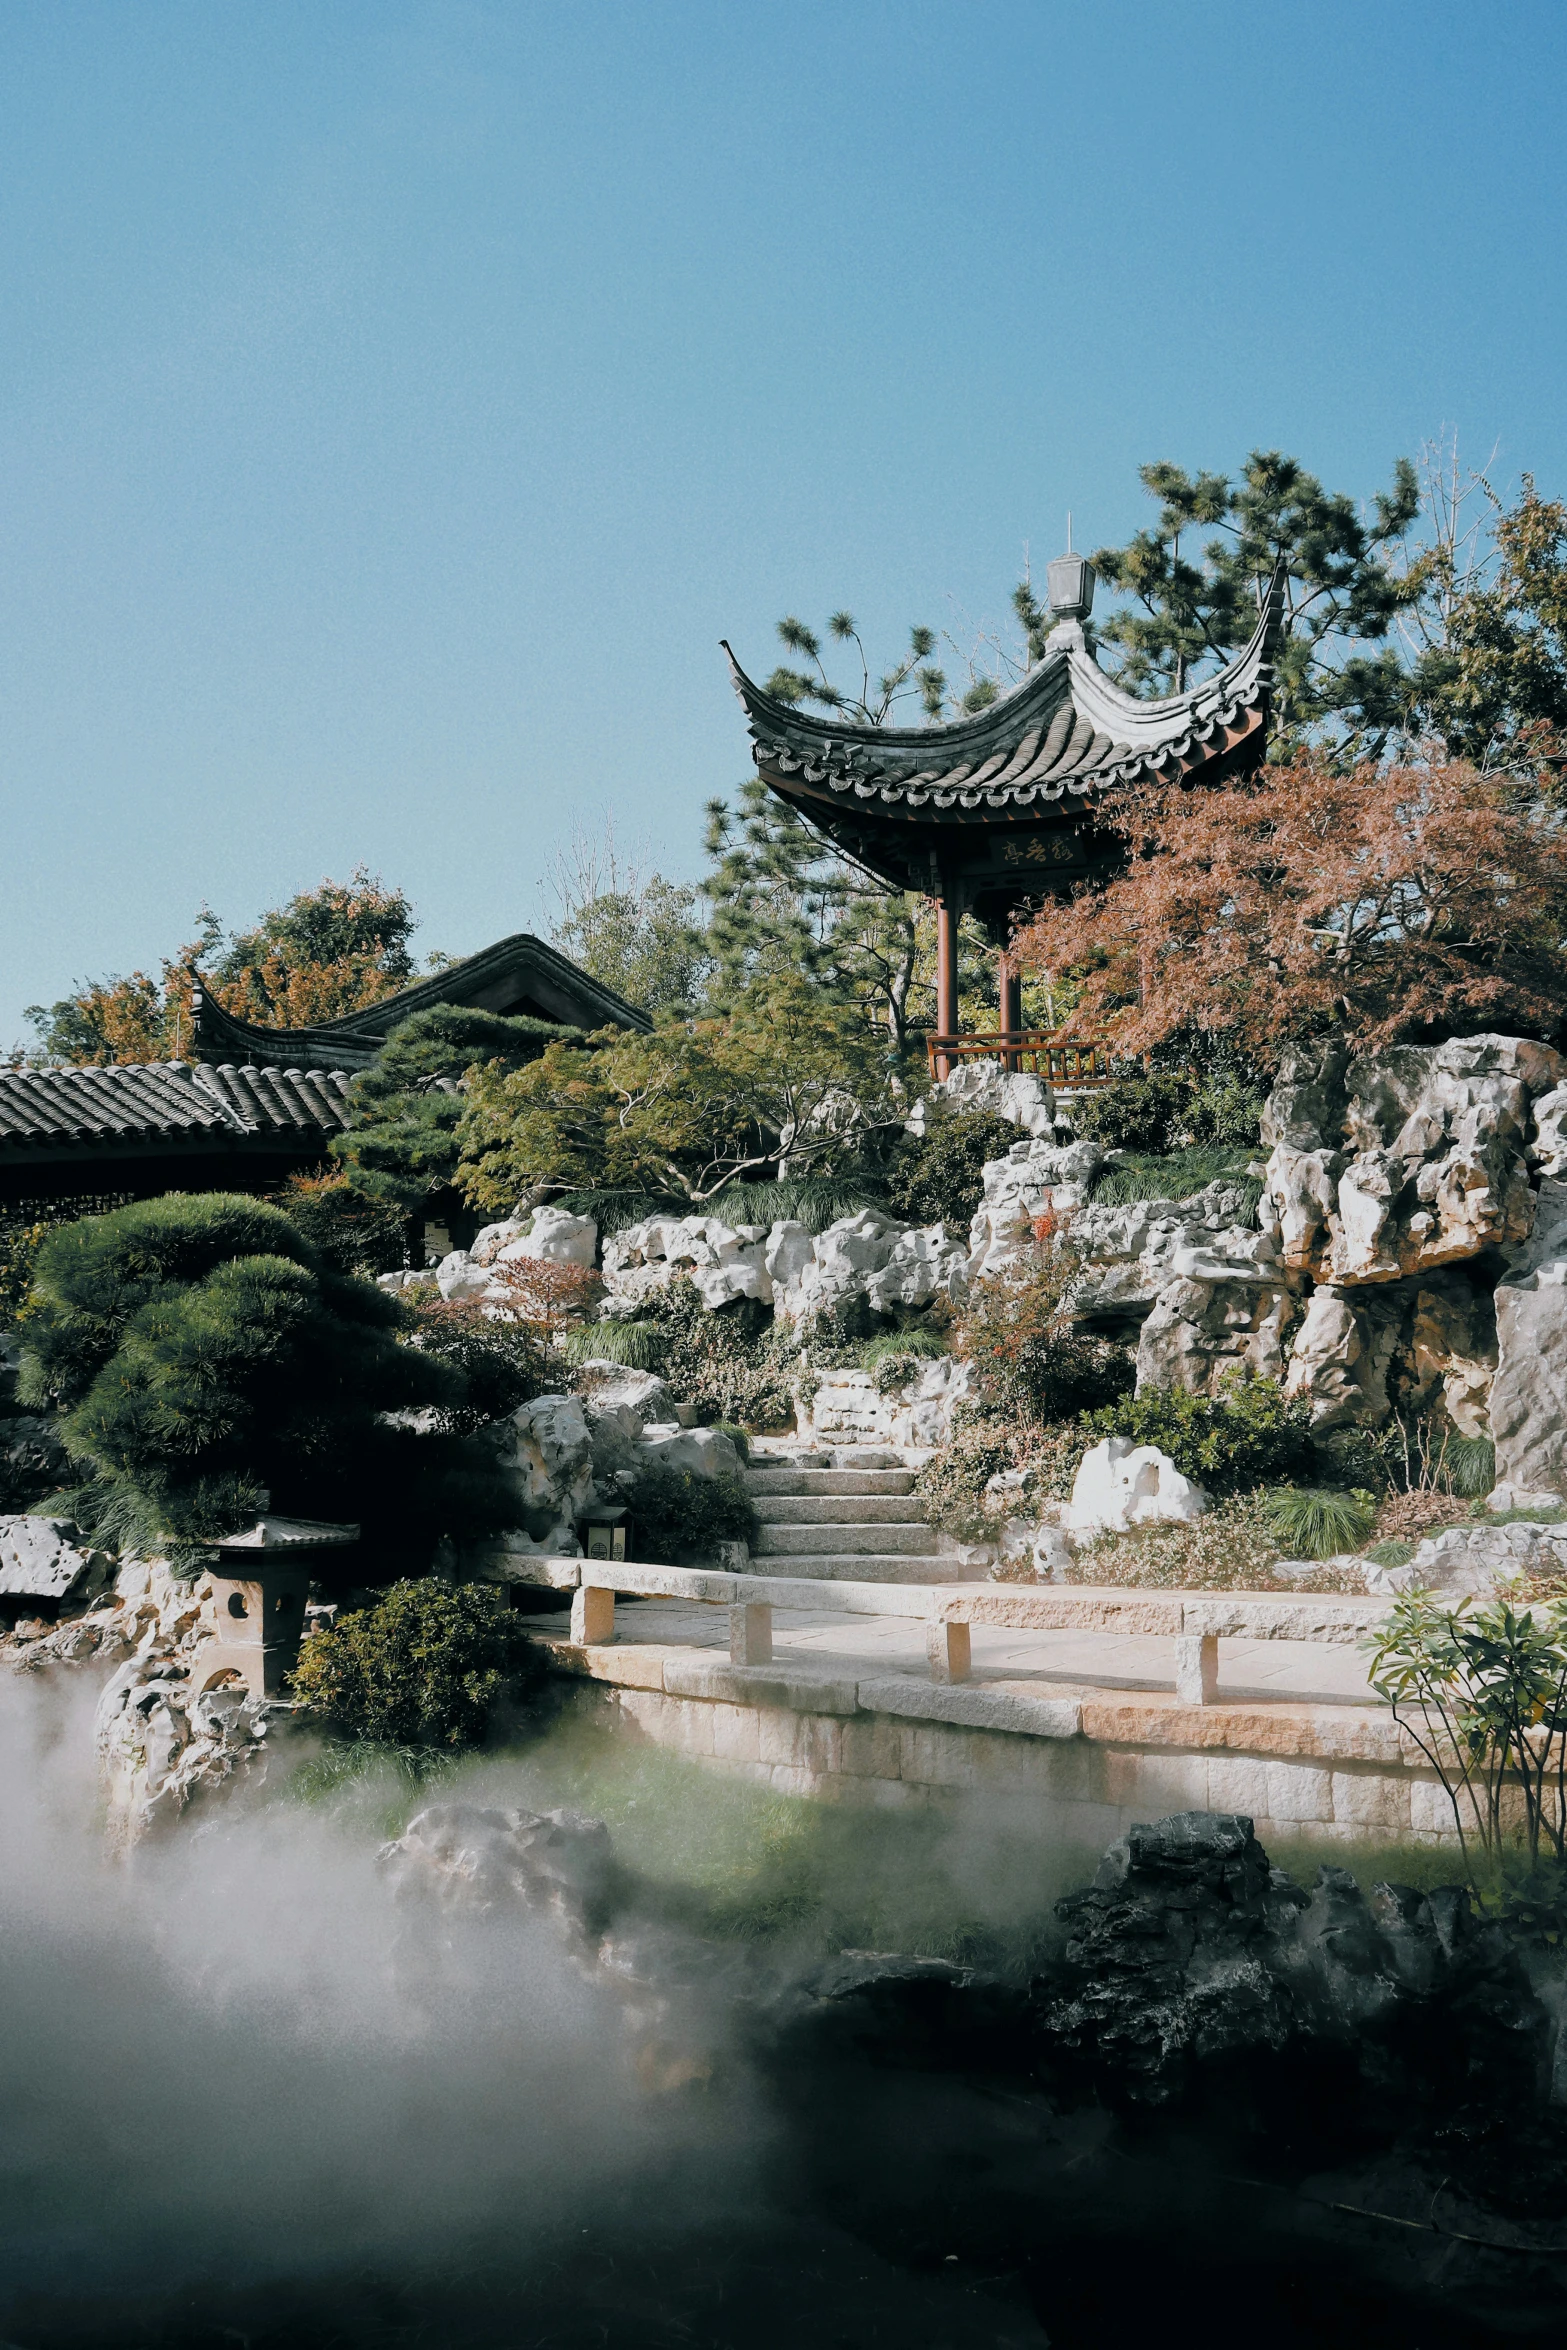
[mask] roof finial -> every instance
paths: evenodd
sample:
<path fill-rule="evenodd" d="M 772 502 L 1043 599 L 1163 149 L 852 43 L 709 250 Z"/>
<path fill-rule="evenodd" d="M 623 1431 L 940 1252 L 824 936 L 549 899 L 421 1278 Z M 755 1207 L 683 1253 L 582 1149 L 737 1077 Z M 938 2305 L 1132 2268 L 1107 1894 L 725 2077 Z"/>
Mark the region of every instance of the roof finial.
<path fill-rule="evenodd" d="M 1072 517 L 1071 510 L 1067 510 L 1067 527 L 1066 550 L 1068 554 L 1072 554 Z"/>

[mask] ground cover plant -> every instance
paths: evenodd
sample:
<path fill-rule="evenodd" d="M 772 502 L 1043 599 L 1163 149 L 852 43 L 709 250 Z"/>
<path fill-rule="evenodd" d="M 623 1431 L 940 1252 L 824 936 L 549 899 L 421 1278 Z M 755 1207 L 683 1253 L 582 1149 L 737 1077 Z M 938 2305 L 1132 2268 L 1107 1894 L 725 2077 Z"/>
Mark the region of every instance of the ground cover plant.
<path fill-rule="evenodd" d="M 503 1706 L 513 1713 L 539 1697 L 544 1672 L 538 1651 L 526 1634 L 525 1619 L 512 1612 L 505 1593 L 485 1584 L 450 1586 L 432 1579 L 396 1582 L 369 1606 L 346 1612 L 332 1625 L 305 1636 L 290 1686 L 305 1712 L 321 1717 L 346 1738 L 398 1749 L 456 1751 L 482 1745 Z"/>

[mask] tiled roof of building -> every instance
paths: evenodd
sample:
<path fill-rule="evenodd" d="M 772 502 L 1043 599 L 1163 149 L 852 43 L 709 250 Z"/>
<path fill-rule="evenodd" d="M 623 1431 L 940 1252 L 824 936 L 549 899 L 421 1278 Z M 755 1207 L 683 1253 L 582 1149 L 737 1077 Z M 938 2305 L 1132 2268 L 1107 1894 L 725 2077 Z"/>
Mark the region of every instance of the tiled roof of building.
<path fill-rule="evenodd" d="M 247 1067 L 194 1067 L 180 1063 L 0 1070 L 0 1158 L 14 1159 L 42 1146 L 80 1144 L 111 1148 L 117 1143 L 263 1137 L 322 1141 L 344 1128 L 348 1073 L 340 1070 L 287 1070 Z"/>
<path fill-rule="evenodd" d="M 441 1004 L 511 1013 L 520 1012 L 569 1027 L 648 1029 L 648 1017 L 533 934 L 515 934 L 434 974 L 335 1021 L 291 1029 L 270 1028 L 227 1012 L 206 986 L 198 986 L 194 1007 L 196 1046 L 207 1060 L 229 1059 L 290 1068 L 329 1066 L 353 1071 L 367 1066 L 393 1029 L 413 1015 Z"/>
<path fill-rule="evenodd" d="M 871 727 L 808 712 L 765 691 L 742 672 L 726 644 L 736 690 L 746 713 L 758 768 L 771 781 L 815 787 L 846 806 L 936 817 L 949 810 L 1048 811 L 1049 804 L 1070 796 L 1082 799 L 1142 775 L 1185 773 L 1232 749 L 1238 734 L 1252 733 L 1266 709 L 1283 622 L 1283 571 L 1276 572 L 1249 644 L 1223 670 L 1179 696 L 1149 702 L 1127 695 L 1101 670 L 1076 631 L 1013 689 L 983 711 L 948 724 L 917 728 Z"/>

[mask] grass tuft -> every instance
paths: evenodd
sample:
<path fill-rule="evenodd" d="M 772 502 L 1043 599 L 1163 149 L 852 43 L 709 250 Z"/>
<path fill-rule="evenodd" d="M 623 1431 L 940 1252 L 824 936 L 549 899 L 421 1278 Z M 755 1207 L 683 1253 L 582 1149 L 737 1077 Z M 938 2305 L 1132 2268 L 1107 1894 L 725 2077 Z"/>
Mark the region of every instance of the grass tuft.
<path fill-rule="evenodd" d="M 1288 1556 L 1323 1560 L 1340 1553 L 1355 1552 L 1374 1527 L 1376 1513 L 1375 1496 L 1358 1490 L 1349 1492 L 1326 1488 L 1281 1487 L 1270 1491 L 1263 1500 L 1264 1521 Z"/>

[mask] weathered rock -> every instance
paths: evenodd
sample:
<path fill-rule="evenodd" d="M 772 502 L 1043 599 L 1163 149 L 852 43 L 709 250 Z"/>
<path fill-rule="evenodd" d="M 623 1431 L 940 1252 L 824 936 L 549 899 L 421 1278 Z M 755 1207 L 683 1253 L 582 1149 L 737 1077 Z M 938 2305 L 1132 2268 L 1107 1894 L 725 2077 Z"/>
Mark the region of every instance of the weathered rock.
<path fill-rule="evenodd" d="M 548 1395 L 535 1398 L 489 1431 L 500 1464 L 511 1472 L 519 1504 L 519 1522 L 536 1541 L 544 1539 L 545 1526 L 552 1517 L 560 1526 L 570 1526 L 594 1495 L 594 1440 L 583 1403 L 577 1396 Z"/>
<path fill-rule="evenodd" d="M 1097 1143 L 1082 1141 L 1060 1146 L 1039 1138 L 1015 1144 L 1005 1159 L 986 1163 L 982 1199 L 970 1227 L 970 1278 L 997 1272 L 1029 1244 L 1033 1222 L 1042 1216 L 1076 1214 L 1086 1205 L 1093 1179 L 1105 1162 L 1105 1154 Z"/>
<path fill-rule="evenodd" d="M 1529 1232 L 1533 1207 L 1524 1155 L 1531 1130 L 1531 1102 L 1561 1086 L 1567 1062 L 1550 1048 L 1514 1038 L 1483 1034 L 1431 1047 L 1402 1046 L 1357 1062 L 1333 1046 L 1288 1055 L 1263 1117 L 1263 1139 L 1270 1147 L 1267 1182 L 1289 1268 L 1338 1285 L 1385 1282 L 1474 1256 L 1487 1247 L 1521 1241 Z"/>
<path fill-rule="evenodd" d="M 934 1448 L 949 1441 L 955 1411 L 958 1405 L 972 1396 L 975 1388 L 971 1363 L 950 1356 L 923 1363 L 909 1386 L 883 1401 L 888 1405 L 886 1440 L 899 1447 Z"/>
<path fill-rule="evenodd" d="M 655 1217 L 629 1227 L 605 1242 L 603 1270 L 606 1287 L 612 1298 L 634 1304 L 681 1276 L 689 1277 L 709 1310 L 745 1296 L 769 1303 L 774 1293 L 765 1255 L 766 1226 L 730 1226 L 715 1216 L 681 1217 Z"/>
<path fill-rule="evenodd" d="M 929 1227 L 904 1229 L 898 1233 L 885 1264 L 866 1278 L 864 1294 L 875 1311 L 890 1314 L 898 1308 L 923 1308 L 939 1295 L 958 1302 L 966 1295 L 968 1282 L 968 1250 L 963 1242 L 949 1235 L 943 1223 Z"/>
<path fill-rule="evenodd" d="M 1460 1434 L 1485 1434 L 1488 1399 L 1496 1358 L 1494 1311 L 1489 1295 L 1460 1269 L 1443 1269 L 1412 1281 L 1355 1287 L 1320 1286 L 1311 1295 L 1289 1345 L 1285 1387 L 1288 1397 L 1308 1400 L 1314 1420 L 1324 1429 L 1353 1424 L 1380 1426 L 1394 1407 L 1421 1414 L 1440 1398 Z"/>
<path fill-rule="evenodd" d="M 598 1412 L 615 1417 L 628 1435 L 638 1439 L 647 1425 L 656 1422 L 668 1423 L 675 1418 L 674 1399 L 667 1382 L 658 1374 L 632 1369 L 606 1358 L 590 1358 L 578 1367 L 587 1399 Z"/>
<path fill-rule="evenodd" d="M 1092 1886 L 1056 1905 L 1069 1936 L 1062 1959 L 1033 1988 L 1036 2023 L 1046 2062 L 1086 2071 L 1096 2089 L 1117 2103 L 1166 2105 L 1200 2084 L 1204 2069 L 1217 2066 L 1231 2096 L 1238 2066 L 1271 2063 L 1288 2049 L 1333 2066 L 1322 2081 L 1385 2096 L 1389 2089 L 1442 2108 L 1480 2093 L 1500 2113 L 1522 2112 L 1534 2098 L 1551 2021 L 1500 1930 L 1476 1925 L 1460 1887 L 1431 1892 L 1380 1884 L 1367 1899 L 1349 1872 L 1324 1865 L 1309 1895 L 1271 1867 L 1247 1817 L 1189 1812 L 1132 1830 L 1107 1852 Z"/>
<path fill-rule="evenodd" d="M 1192 1523 L 1208 1512 L 1207 1494 L 1181 1474 L 1167 1455 L 1154 1446 L 1134 1446 L 1128 1438 L 1111 1437 L 1088 1449 L 1079 1465 L 1065 1522 L 1075 1533 L 1122 1532 L 1147 1523 Z"/>
<path fill-rule="evenodd" d="M 109 1570 L 108 1558 L 82 1542 L 76 1525 L 65 1519 L 25 1515 L 0 1517 L 0 1595 L 57 1603 L 71 1596 L 82 1596 L 105 1581 Z"/>
<path fill-rule="evenodd" d="M 1420 1588 L 1454 1598 L 1470 1595 L 1489 1596 L 1521 1573 L 1558 1575 L 1567 1570 L 1567 1526 L 1519 1520 L 1500 1525 L 1473 1524 L 1446 1530 L 1419 1543 L 1411 1559 L 1402 1567 L 1374 1570 L 1377 1588 L 1390 1591 Z"/>
<path fill-rule="evenodd" d="M 266 1776 L 275 1724 L 292 1720 L 291 1706 L 251 1695 L 242 1685 L 202 1687 L 199 1643 L 183 1656 L 151 1641 L 112 1674 L 98 1701 L 94 1730 L 107 1805 L 109 1842 L 126 1847 L 173 1826 L 198 1801 L 242 1785 L 258 1785 Z"/>
<path fill-rule="evenodd" d="M 402 1836 L 382 1847 L 379 1858 L 397 1900 L 430 1900 L 480 1917 L 514 1909 L 548 1918 L 582 1957 L 593 1953 L 621 1895 L 622 1879 L 604 1822 L 564 1809 L 545 1814 L 456 1803 L 431 1806 L 414 1817 Z"/>
<path fill-rule="evenodd" d="M 836 1221 L 814 1239 L 811 1261 L 801 1264 L 794 1280 L 783 1291 L 774 1286 L 778 1313 L 797 1323 L 831 1312 L 854 1298 L 868 1295 L 873 1277 L 886 1271 L 909 1230 L 881 1210 L 866 1208 Z"/>
<path fill-rule="evenodd" d="M 742 1465 L 733 1440 L 720 1430 L 709 1427 L 689 1428 L 648 1426 L 637 1449 L 637 1466 L 652 1465 L 708 1477 L 721 1474 L 738 1477 Z"/>
<path fill-rule="evenodd" d="M 1489 1419 L 1495 1447 L 1497 1482 L 1523 1491 L 1567 1496 L 1567 1183 L 1550 1176 L 1542 1180 L 1531 1236 L 1516 1252 L 1494 1295 L 1498 1358 L 1489 1398 Z"/>
<path fill-rule="evenodd" d="M 1049 1084 L 1032 1072 L 1005 1072 L 997 1060 L 961 1061 L 945 1080 L 937 1082 L 915 1106 L 905 1126 L 910 1133 L 921 1137 L 952 1116 L 966 1113 L 1004 1117 L 1032 1136 L 1053 1139 L 1055 1112 Z"/>
<path fill-rule="evenodd" d="M 556 1207 L 544 1206 L 536 1209 L 526 1230 L 497 1250 L 493 1261 L 500 1263 L 528 1259 L 591 1268 L 595 1263 L 598 1247 L 598 1225 L 591 1219 L 575 1215 Z"/>

